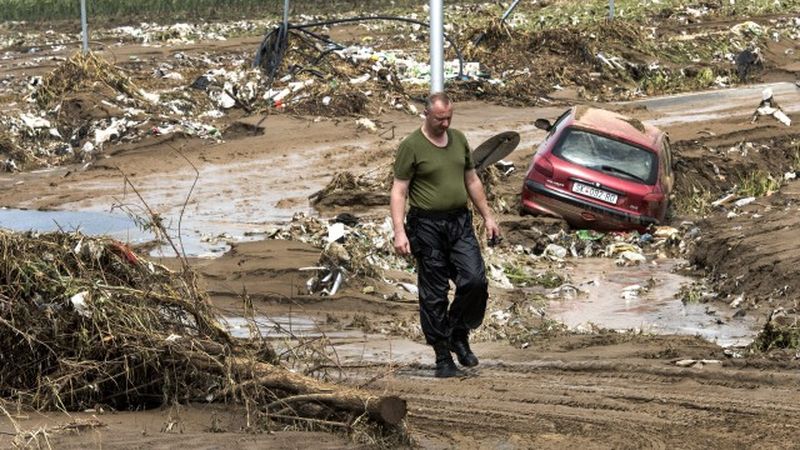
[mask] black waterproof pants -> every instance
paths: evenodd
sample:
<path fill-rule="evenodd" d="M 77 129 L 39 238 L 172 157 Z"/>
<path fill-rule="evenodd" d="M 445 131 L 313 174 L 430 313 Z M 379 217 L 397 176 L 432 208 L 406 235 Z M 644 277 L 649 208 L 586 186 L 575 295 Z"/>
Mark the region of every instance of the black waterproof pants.
<path fill-rule="evenodd" d="M 412 208 L 407 217 L 406 228 L 412 251 L 417 261 L 421 327 L 428 345 L 448 339 L 452 334 L 467 333 L 481 324 L 485 313 L 488 296 L 488 284 L 486 278 L 484 264 L 472 225 L 472 216 L 468 209 L 445 212 L 432 212 Z M 454 282 L 456 287 L 453 303 L 448 306 L 449 280 Z"/>

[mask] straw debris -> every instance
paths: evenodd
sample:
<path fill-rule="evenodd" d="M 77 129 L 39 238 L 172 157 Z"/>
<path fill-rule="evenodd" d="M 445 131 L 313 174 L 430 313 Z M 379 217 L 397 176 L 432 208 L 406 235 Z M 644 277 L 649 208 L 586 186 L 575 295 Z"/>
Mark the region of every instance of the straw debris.
<path fill-rule="evenodd" d="M 92 52 L 85 53 L 77 53 L 68 59 L 56 70 L 51 71 L 47 76 L 43 78 L 41 86 L 34 92 L 33 97 L 41 108 L 45 109 L 49 108 L 62 99 L 67 93 L 87 90 L 96 84 L 101 83 L 115 91 L 137 100 L 142 100 L 141 90 L 120 70 L 115 66 Z"/>
<path fill-rule="evenodd" d="M 180 274 L 145 259 L 117 241 L 104 238 L 89 238 L 78 233 L 20 234 L 0 230 L 0 347 L 0 397 L 26 406 L 41 409 L 81 410 L 99 404 L 118 409 L 150 407 L 173 402 L 202 401 L 228 401 L 275 405 L 266 414 L 279 412 L 281 416 L 349 423 L 363 414 L 380 424 L 397 425 L 405 415 L 405 402 L 397 397 L 377 397 L 355 389 L 336 387 L 286 370 L 276 363 L 275 353 L 263 341 L 235 340 L 221 326 L 205 294 L 196 287 L 194 274 L 185 268 Z M 303 405 L 294 409 L 290 404 Z"/>

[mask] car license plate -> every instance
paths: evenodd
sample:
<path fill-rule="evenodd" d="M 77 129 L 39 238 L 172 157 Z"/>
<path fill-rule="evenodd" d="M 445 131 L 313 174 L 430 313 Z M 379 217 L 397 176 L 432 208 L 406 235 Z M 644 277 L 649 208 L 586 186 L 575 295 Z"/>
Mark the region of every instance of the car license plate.
<path fill-rule="evenodd" d="M 618 195 L 613 193 L 608 192 L 604 190 L 600 189 L 578 182 L 574 182 L 572 186 L 572 190 L 573 192 L 588 196 L 611 204 L 616 204 L 618 199 Z"/>

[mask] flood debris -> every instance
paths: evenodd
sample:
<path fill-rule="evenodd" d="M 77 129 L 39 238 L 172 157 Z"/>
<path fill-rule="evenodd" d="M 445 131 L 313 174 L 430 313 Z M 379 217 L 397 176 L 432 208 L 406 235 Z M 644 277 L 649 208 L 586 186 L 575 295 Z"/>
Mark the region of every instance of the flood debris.
<path fill-rule="evenodd" d="M 177 273 L 138 255 L 122 243 L 104 238 L 91 238 L 77 233 L 19 234 L 0 230 L 0 251 L 5 255 L 0 265 L 0 273 L 7 282 L 0 286 L 0 341 L 4 350 L 0 356 L 0 394 L 5 399 L 37 409 L 83 410 L 101 404 L 116 409 L 139 409 L 175 402 L 257 402 L 273 420 L 316 419 L 348 424 L 361 415 L 378 424 L 395 426 L 405 417 L 406 403 L 398 397 L 372 395 L 360 390 L 333 386 L 282 368 L 267 342 L 234 339 L 220 324 L 218 315 L 196 283 L 196 277 L 188 267 Z"/>
<path fill-rule="evenodd" d="M 778 307 L 771 312 L 767 321 L 763 328 L 750 347 L 761 352 L 768 352 L 776 350 L 800 350 L 800 325 L 798 318 L 797 310 L 793 308 Z"/>
<path fill-rule="evenodd" d="M 753 114 L 751 121 L 751 123 L 754 123 L 762 116 L 768 115 L 773 117 L 780 122 L 787 126 L 791 126 L 791 120 L 783 111 L 774 99 L 772 88 L 765 88 L 762 93 L 762 99 L 758 107 Z"/>
<path fill-rule="evenodd" d="M 318 208 L 322 208 L 335 206 L 360 207 L 380 206 L 389 204 L 389 189 L 391 185 L 392 176 L 391 167 L 387 164 L 375 168 L 358 176 L 349 171 L 340 172 L 336 173 L 328 184 L 322 189 L 309 196 L 310 203 Z"/>

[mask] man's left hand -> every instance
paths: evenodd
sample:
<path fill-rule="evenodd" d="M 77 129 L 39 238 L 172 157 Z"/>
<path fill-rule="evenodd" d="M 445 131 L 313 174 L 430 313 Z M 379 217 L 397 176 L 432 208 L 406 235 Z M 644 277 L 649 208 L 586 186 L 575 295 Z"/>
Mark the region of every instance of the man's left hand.
<path fill-rule="evenodd" d="M 486 230 L 486 234 L 488 239 L 499 238 L 501 237 L 501 233 L 499 228 L 493 217 L 485 218 L 484 225 Z"/>

